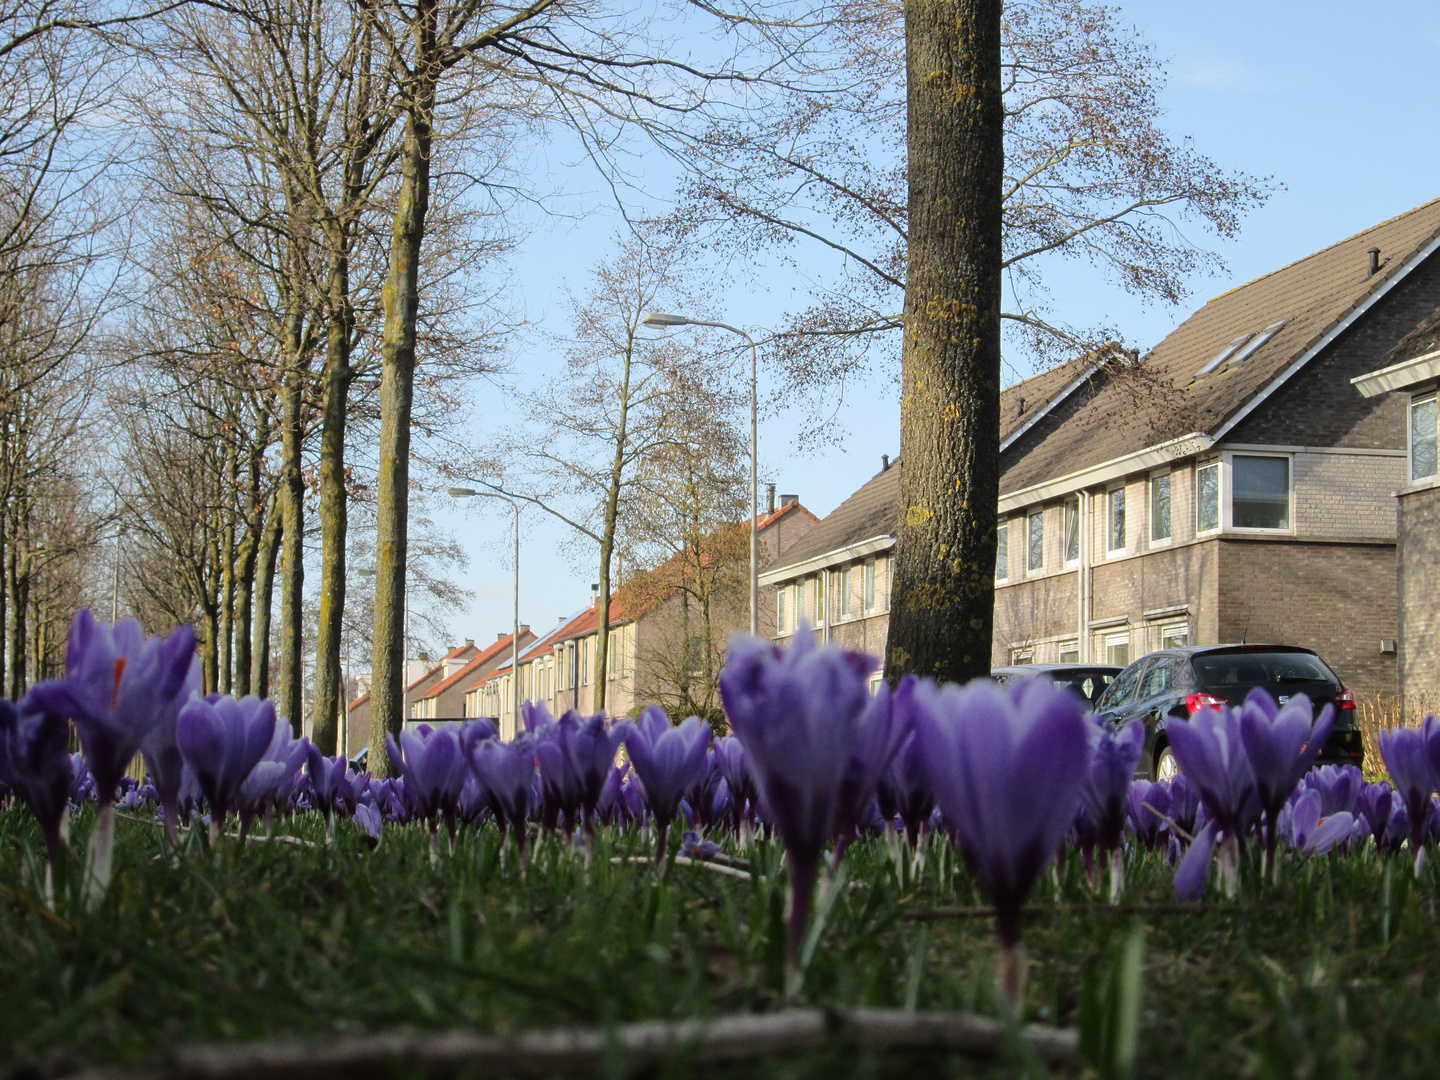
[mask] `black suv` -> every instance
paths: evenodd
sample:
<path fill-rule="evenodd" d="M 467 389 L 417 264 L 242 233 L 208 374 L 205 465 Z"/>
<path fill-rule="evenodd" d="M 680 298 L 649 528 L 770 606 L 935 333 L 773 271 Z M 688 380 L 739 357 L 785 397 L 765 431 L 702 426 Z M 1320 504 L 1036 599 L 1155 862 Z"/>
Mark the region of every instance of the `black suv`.
<path fill-rule="evenodd" d="M 1333 731 L 1317 762 L 1363 765 L 1363 743 L 1355 718 L 1355 697 L 1314 651 L 1292 646 L 1244 644 L 1173 649 L 1152 653 L 1130 664 L 1115 678 L 1096 705 L 1097 714 L 1117 724 L 1139 718 L 1146 727 L 1146 741 L 1136 774 L 1153 779 L 1169 779 L 1179 771 L 1164 728 L 1171 717 L 1186 719 L 1204 706 L 1239 705 L 1253 688 L 1263 687 L 1282 704 L 1295 694 L 1305 693 L 1318 713 L 1328 703 L 1336 708 Z"/>
<path fill-rule="evenodd" d="M 1062 686 L 1068 687 L 1077 693 L 1092 707 L 1123 668 L 1111 665 L 1046 664 L 1042 665 L 1019 665 L 993 668 L 990 677 L 1000 685 L 1023 678 L 1043 676 Z"/>

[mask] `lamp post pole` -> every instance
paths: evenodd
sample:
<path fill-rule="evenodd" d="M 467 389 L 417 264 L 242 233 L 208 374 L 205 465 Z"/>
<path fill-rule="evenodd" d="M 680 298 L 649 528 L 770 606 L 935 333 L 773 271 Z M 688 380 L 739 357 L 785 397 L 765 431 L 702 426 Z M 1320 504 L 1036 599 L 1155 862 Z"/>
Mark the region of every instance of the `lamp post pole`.
<path fill-rule="evenodd" d="M 517 732 L 520 717 L 519 708 L 519 678 L 518 663 L 520 652 L 519 629 L 520 555 L 520 507 L 517 501 L 507 496 L 496 493 L 461 487 L 451 487 L 447 493 L 453 498 L 486 497 L 497 498 L 509 503 L 514 513 L 514 552 L 513 618 L 512 641 L 512 719 Z"/>
<path fill-rule="evenodd" d="M 750 634 L 758 637 L 759 552 L 758 535 L 758 355 L 755 343 L 749 334 L 739 328 L 720 322 L 694 319 L 681 315 L 656 312 L 647 312 L 642 319 L 643 326 L 659 329 L 687 325 L 725 329 L 744 338 L 749 345 L 751 356 L 750 391 L 750 468 L 749 472 L 750 502 Z"/>

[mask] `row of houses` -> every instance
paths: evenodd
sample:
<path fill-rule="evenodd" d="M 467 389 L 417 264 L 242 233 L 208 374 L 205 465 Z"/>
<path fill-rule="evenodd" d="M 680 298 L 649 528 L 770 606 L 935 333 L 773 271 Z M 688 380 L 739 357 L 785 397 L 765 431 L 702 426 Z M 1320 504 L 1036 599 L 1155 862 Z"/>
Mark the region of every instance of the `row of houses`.
<path fill-rule="evenodd" d="M 993 665 L 1095 661 L 1122 664 L 1162 646 L 1246 641 L 1288 643 L 1314 648 L 1360 693 L 1403 693 L 1433 702 L 1440 698 L 1440 623 L 1434 600 L 1440 581 L 1440 493 L 1436 481 L 1436 389 L 1440 360 L 1440 203 L 1436 200 L 1210 300 L 1143 358 L 1111 349 L 1067 363 L 1010 387 L 1002 393 L 1001 460 Z M 886 460 L 884 467 L 765 572 L 761 580 L 775 598 L 774 638 L 783 642 L 808 618 L 817 635 L 879 656 L 888 630 L 888 568 L 899 518 L 900 468 Z"/>
<path fill-rule="evenodd" d="M 556 716 L 569 709 L 594 712 L 599 697 L 596 664 L 599 634 L 599 592 L 596 586 L 587 605 L 538 635 L 527 625 L 520 626 L 517 664 L 513 633 L 501 634 L 484 649 L 469 640 L 451 649 L 435 663 L 421 666 L 405 689 L 405 712 L 409 723 L 485 717 L 496 720 L 503 738 L 512 738 L 520 725 L 515 713 L 517 671 L 519 701 L 543 702 Z M 749 627 L 747 590 L 722 588 L 705 604 L 704 623 L 698 610 L 688 619 L 686 608 L 698 607 L 673 585 L 668 564 L 632 579 L 610 597 L 604 701 L 607 712 L 624 716 L 653 701 L 666 702 L 677 682 L 684 683 L 705 647 L 713 650 L 716 671 L 730 633 Z M 762 567 L 777 562 L 819 522 L 795 495 L 776 496 L 772 486 L 766 509 L 757 520 Z M 344 743 L 353 758 L 369 742 L 370 696 L 362 693 L 348 706 Z M 761 602 L 760 625 L 769 625 L 776 617 L 767 592 Z"/>

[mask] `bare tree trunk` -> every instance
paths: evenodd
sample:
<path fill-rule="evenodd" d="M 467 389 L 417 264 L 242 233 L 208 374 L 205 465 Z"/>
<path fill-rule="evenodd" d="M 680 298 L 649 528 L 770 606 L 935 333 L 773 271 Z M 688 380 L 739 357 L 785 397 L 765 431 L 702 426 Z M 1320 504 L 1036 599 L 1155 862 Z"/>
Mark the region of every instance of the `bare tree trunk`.
<path fill-rule="evenodd" d="M 218 638 L 217 661 L 218 672 L 217 691 L 223 694 L 231 694 L 233 665 L 232 648 L 234 625 L 236 543 L 235 538 L 235 518 L 231 502 L 238 490 L 238 455 L 233 447 L 228 451 L 225 476 L 228 491 L 219 504 L 223 520 L 220 530 L 219 554 L 221 575 L 217 627 Z"/>
<path fill-rule="evenodd" d="M 282 442 L 280 496 L 283 538 L 280 572 L 281 583 L 279 692 L 275 695 L 277 715 L 288 719 L 297 737 L 302 733 L 303 651 L 304 520 L 302 462 L 303 440 L 303 389 L 304 375 L 301 340 L 302 315 L 298 310 L 291 313 L 292 326 L 289 343 L 293 348 L 282 394 Z"/>
<path fill-rule="evenodd" d="M 392 773 L 384 735 L 398 735 L 404 720 L 404 667 L 403 614 L 405 606 L 410 425 L 414 375 L 419 261 L 430 194 L 432 123 L 438 69 L 426 66 L 435 55 L 436 0 L 418 0 L 413 22 L 417 46 L 417 70 L 407 115 L 401 182 L 392 232 L 389 267 L 383 291 L 384 321 L 381 344 L 381 424 L 377 486 L 377 514 L 374 634 L 371 695 L 370 768 L 379 777 Z"/>
<path fill-rule="evenodd" d="M 322 557 L 312 739 L 321 752 L 329 757 L 335 755 L 341 692 L 341 645 L 346 587 L 347 497 L 344 456 L 348 390 L 354 374 L 350 364 L 351 322 L 349 315 L 348 260 L 342 249 L 331 256 L 331 305 L 323 386 L 319 474 Z"/>
<path fill-rule="evenodd" d="M 606 706 L 610 596 L 610 571 L 615 545 L 620 496 L 629 436 L 628 428 L 634 336 L 632 331 L 627 340 L 619 389 L 619 412 L 600 542 L 599 597 L 596 661 L 596 694 L 593 705 L 598 713 Z"/>
<path fill-rule="evenodd" d="M 265 518 L 266 522 L 257 553 L 257 577 L 255 589 L 255 613 L 252 632 L 251 693 L 263 698 L 269 696 L 270 682 L 270 636 L 273 589 L 277 558 L 283 534 L 283 518 L 279 511 L 279 493 L 270 499 Z"/>
<path fill-rule="evenodd" d="M 1001 0 L 906 0 L 909 184 L 909 250 L 902 359 L 901 486 L 895 572 L 887 647 L 887 675 L 894 681 L 907 672 L 958 682 L 987 673 L 990 664 L 998 486 L 1002 179 Z"/>

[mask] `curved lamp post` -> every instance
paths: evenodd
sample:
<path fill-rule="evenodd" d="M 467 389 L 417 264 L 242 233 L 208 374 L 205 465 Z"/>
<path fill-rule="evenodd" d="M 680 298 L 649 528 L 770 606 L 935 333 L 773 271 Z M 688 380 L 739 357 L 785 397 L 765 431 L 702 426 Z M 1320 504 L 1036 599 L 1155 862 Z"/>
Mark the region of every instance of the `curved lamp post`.
<path fill-rule="evenodd" d="M 758 567 L 759 561 L 757 460 L 758 448 L 757 389 L 757 350 L 753 339 L 743 330 L 721 322 L 693 319 L 682 315 L 647 311 L 642 318 L 643 326 L 659 329 L 689 325 L 724 329 L 743 337 L 749 345 L 751 354 L 750 398 L 750 634 L 759 636 L 758 615 Z"/>
<path fill-rule="evenodd" d="M 518 664 L 520 652 L 519 634 L 520 544 L 520 508 L 518 502 L 507 496 L 497 493 L 462 487 L 447 488 L 447 494 L 454 498 L 484 497 L 497 498 L 509 503 L 514 513 L 515 522 L 514 541 L 514 580 L 512 654 L 512 699 L 514 728 L 517 733 L 520 721 L 519 704 L 519 679 Z"/>

